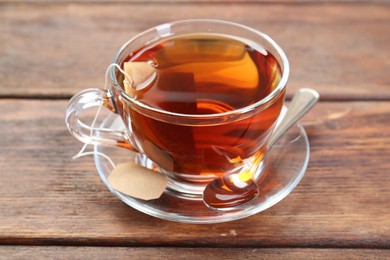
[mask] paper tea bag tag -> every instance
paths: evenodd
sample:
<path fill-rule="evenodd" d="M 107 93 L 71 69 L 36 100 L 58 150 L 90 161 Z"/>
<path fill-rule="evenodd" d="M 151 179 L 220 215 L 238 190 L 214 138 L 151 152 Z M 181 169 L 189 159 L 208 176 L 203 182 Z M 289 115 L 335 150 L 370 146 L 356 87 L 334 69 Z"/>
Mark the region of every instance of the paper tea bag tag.
<path fill-rule="evenodd" d="M 156 199 L 160 197 L 164 191 L 166 187 L 168 182 L 166 176 L 163 174 L 149 169 L 133 163 L 123 163 L 117 165 L 109 175 L 108 180 L 112 187 L 116 190 L 132 197 L 144 200 L 149 200 Z"/>
<path fill-rule="evenodd" d="M 124 70 L 130 77 L 130 79 L 126 78 L 123 82 L 126 93 L 132 97 L 135 95 L 135 91 L 138 91 L 150 85 L 157 75 L 156 70 L 149 62 L 124 62 Z"/>

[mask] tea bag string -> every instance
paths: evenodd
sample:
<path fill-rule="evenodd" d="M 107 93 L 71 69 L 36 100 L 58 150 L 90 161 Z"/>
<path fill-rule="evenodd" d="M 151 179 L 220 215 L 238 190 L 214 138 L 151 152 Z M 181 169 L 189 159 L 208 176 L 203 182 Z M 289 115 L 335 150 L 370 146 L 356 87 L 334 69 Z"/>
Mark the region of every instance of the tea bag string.
<path fill-rule="evenodd" d="M 118 69 L 124 76 L 125 78 L 124 83 L 129 85 L 132 86 L 134 85 L 134 82 L 131 76 L 122 69 L 118 64 L 114 63 L 111 63 L 106 70 L 105 75 L 105 79 L 104 90 L 108 90 L 108 75 L 111 68 L 114 67 Z M 84 143 L 84 144 L 78 153 L 72 157 L 72 159 L 76 159 L 87 155 L 91 155 L 96 154 L 94 153 L 96 152 L 92 151 L 87 152 L 85 151 L 88 145 L 88 144 Z M 103 106 L 101 104 L 98 108 L 90 128 L 90 137 L 92 137 L 95 124 Z M 113 167 L 115 167 L 115 165 L 111 158 L 103 153 L 99 152 L 95 153 L 103 157 L 108 160 Z"/>

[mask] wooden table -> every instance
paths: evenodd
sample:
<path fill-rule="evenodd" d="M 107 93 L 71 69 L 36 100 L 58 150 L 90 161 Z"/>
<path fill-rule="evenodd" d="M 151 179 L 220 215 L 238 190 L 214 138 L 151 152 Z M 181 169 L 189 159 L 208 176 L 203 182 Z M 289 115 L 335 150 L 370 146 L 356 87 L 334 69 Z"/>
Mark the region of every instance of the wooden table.
<path fill-rule="evenodd" d="M 334 0 L 268 1 L 193 1 L 144 1 L 129 0 L 124 2 L 96 1 L 14 1 L 0 0 L 0 237 L 0 258 L 43 259 L 103 259 L 132 257 L 132 259 L 169 259 L 324 258 L 390 258 L 390 131 L 390 5 L 388 1 L 338 1 Z M 75 160 L 71 159 L 82 145 L 68 133 L 64 123 L 64 113 L 67 100 L 78 91 L 91 87 L 103 87 L 105 69 L 122 43 L 139 32 L 161 23 L 184 18 L 218 18 L 242 23 L 265 32 L 273 37 L 287 53 L 292 67 L 288 90 L 289 97 L 299 88 L 306 86 L 317 89 L 321 95 L 321 102 L 302 121 L 307 131 L 311 146 L 311 158 L 305 177 L 290 195 L 272 208 L 249 218 L 222 224 L 198 225 L 174 223 L 147 216 L 127 206 L 108 191 L 98 176 L 92 157 L 85 157 Z"/>

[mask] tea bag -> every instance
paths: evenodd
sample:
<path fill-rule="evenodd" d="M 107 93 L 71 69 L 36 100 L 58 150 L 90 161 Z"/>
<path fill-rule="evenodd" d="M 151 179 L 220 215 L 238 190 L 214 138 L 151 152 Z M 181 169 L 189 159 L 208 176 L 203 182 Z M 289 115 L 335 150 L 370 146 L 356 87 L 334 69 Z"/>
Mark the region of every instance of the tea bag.
<path fill-rule="evenodd" d="M 151 63 L 147 62 L 124 62 L 124 70 L 131 78 L 131 83 L 127 78 L 123 81 L 124 87 L 125 92 L 131 97 L 135 97 L 136 91 L 142 90 L 150 85 L 156 77 L 157 73 L 155 68 L 153 67 Z"/>
<path fill-rule="evenodd" d="M 167 177 L 163 174 L 133 163 L 123 163 L 116 166 L 111 173 L 108 178 L 109 182 L 114 189 L 127 195 L 144 200 L 149 200 L 156 199 L 160 197 L 164 191 L 167 185 Z"/>

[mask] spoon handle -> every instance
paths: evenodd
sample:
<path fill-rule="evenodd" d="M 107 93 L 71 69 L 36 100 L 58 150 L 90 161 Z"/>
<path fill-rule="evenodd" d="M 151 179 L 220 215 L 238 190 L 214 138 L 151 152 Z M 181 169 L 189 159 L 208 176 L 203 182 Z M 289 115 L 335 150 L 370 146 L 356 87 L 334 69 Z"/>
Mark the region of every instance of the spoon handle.
<path fill-rule="evenodd" d="M 267 146 L 269 149 L 279 140 L 281 136 L 299 120 L 304 114 L 308 112 L 319 99 L 319 94 L 315 90 L 307 88 L 302 88 L 295 94 L 290 104 L 287 112 L 280 125 L 276 127 L 275 131 L 272 133 Z"/>

